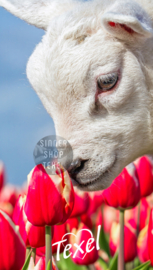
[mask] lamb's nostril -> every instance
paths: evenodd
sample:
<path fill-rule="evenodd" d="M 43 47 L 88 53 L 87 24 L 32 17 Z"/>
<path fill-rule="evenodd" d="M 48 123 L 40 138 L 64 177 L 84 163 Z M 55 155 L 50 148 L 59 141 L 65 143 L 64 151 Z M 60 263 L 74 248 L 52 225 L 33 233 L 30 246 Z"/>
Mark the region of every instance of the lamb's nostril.
<path fill-rule="evenodd" d="M 71 163 L 69 169 L 68 167 L 68 172 L 73 175 L 75 175 L 81 171 L 84 167 L 84 164 L 89 160 L 84 160 L 78 159 L 76 160 Z"/>

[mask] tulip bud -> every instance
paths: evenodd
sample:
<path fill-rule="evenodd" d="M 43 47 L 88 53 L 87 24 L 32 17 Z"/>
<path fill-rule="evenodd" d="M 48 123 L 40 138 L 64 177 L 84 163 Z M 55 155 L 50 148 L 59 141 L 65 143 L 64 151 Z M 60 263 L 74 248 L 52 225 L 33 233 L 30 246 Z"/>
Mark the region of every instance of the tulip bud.
<path fill-rule="evenodd" d="M 153 265 L 153 209 L 152 207 L 150 214 L 149 224 L 148 229 L 148 245 L 149 255 L 151 262 L 152 267 Z"/>
<path fill-rule="evenodd" d="M 119 211 L 115 209 L 112 207 L 105 205 L 103 207 L 103 224 L 104 230 L 106 233 L 110 233 L 110 231 L 113 221 L 117 221 L 115 222 L 119 221 Z"/>
<path fill-rule="evenodd" d="M 88 214 L 83 214 L 85 215 L 81 215 L 80 219 L 81 217 L 81 222 L 87 226 L 91 231 L 93 226 L 91 218 Z M 100 225 L 102 224 L 97 224 Z"/>
<path fill-rule="evenodd" d="M 90 232 L 89 228 L 82 223 L 80 223 L 78 230 L 74 229 L 72 231 L 73 234 L 70 235 L 70 244 L 72 245 L 71 252 L 71 257 L 73 261 L 77 264 L 82 265 L 87 265 L 92 264 L 97 261 L 98 257 L 98 252 L 96 248 L 96 243 Z M 78 249 L 78 247 L 80 244 L 80 249 Z"/>
<path fill-rule="evenodd" d="M 152 165 L 150 160 L 149 157 L 145 156 L 142 157 L 137 159 L 134 163 L 136 167 L 138 175 L 140 186 L 140 192 L 141 198 L 148 196 L 153 192 L 153 180 Z"/>
<path fill-rule="evenodd" d="M 46 225 L 51 226 L 56 224 L 63 223 L 69 218 L 73 209 L 74 201 L 74 192 L 70 177 L 67 172 L 62 169 L 60 170 L 60 174 L 49 176 L 44 168 L 41 164 L 35 167 L 31 172 L 28 177 L 29 184 L 28 189 L 27 197 L 24 209 L 28 219 L 33 225 L 38 226 L 44 226 Z"/>
<path fill-rule="evenodd" d="M 5 202 L 0 202 L 0 210 L 4 211 L 10 218 L 12 218 L 13 212 L 13 208 L 12 204 Z"/>
<path fill-rule="evenodd" d="M 103 201 L 103 191 L 96 191 L 94 192 L 90 192 L 88 193 L 89 197 L 90 201 L 89 199 L 88 215 L 91 215 L 96 212 L 98 208 L 102 205 Z"/>
<path fill-rule="evenodd" d="M 137 251 L 139 260 L 143 263 L 148 261 L 149 259 L 149 253 L 147 241 L 148 239 L 148 225 L 146 225 L 140 232 L 138 236 L 137 245 Z"/>
<path fill-rule="evenodd" d="M 137 208 L 135 207 L 136 208 L 129 209 L 125 211 L 124 220 L 125 225 L 129 220 L 130 220 L 135 218 L 135 213 L 134 215 L 135 212 L 133 211 Z M 118 222 L 119 220 L 119 213 L 117 213 L 118 217 Z"/>
<path fill-rule="evenodd" d="M 41 257 L 43 258 L 40 258 L 36 264 L 37 265 L 34 265 L 34 261 L 33 258 L 31 258 L 30 263 L 28 269 L 29 270 L 45 270 L 45 257 Z"/>
<path fill-rule="evenodd" d="M 103 191 L 103 197 L 106 204 L 120 210 L 124 210 L 126 209 L 135 207 L 138 203 L 140 199 L 140 187 L 139 182 L 134 164 L 130 163 L 126 168 L 125 167 L 119 176 L 115 178 L 113 182 L 110 187 Z"/>
<path fill-rule="evenodd" d="M 69 232 L 72 231 L 73 228 L 76 228 L 77 229 L 79 225 L 79 222 L 77 218 L 70 218 L 66 221 L 66 225 Z"/>
<path fill-rule="evenodd" d="M 35 257 L 45 257 L 45 253 L 46 249 L 45 246 L 41 247 L 36 249 L 36 254 L 37 256 Z"/>
<path fill-rule="evenodd" d="M 137 248 L 136 244 L 137 242 L 136 231 L 128 222 L 124 227 L 124 261 L 127 262 L 134 260 L 137 255 Z M 118 247 L 119 247 L 119 238 L 120 226 L 118 223 L 114 222 L 113 222 L 110 233 L 110 241 L 109 243 L 111 255 L 114 256 L 115 252 L 116 252 Z"/>
<path fill-rule="evenodd" d="M 45 257 L 41 257 L 38 261 L 36 265 L 34 267 L 34 263 L 33 258 L 31 258 L 30 263 L 28 269 L 29 270 L 45 270 Z M 52 270 L 58 270 L 58 269 L 55 262 L 54 258 L 52 256 Z"/>
<path fill-rule="evenodd" d="M 4 165 L 2 161 L 0 161 L 0 192 L 3 186 L 4 186 L 5 180 L 5 172 Z"/>
<path fill-rule="evenodd" d="M 125 222 L 126 224 L 129 220 L 133 219 L 133 222 L 135 222 L 135 227 L 137 227 L 138 216 L 139 214 L 139 230 L 137 231 L 141 231 L 147 224 L 149 220 L 150 210 L 150 208 L 149 203 L 148 203 L 146 198 L 142 198 L 140 201 L 140 205 L 138 205 L 132 209 L 126 210 L 125 213 Z M 140 206 L 140 209 L 139 208 Z M 140 211 L 140 214 L 139 212 Z"/>
<path fill-rule="evenodd" d="M 25 259 L 25 246 L 23 241 L 19 233 L 17 228 L 7 214 L 0 210 L 0 249 L 1 253 L 0 264 L 0 269 L 11 270 L 20 270 L 22 267 L 24 263 Z"/>
<path fill-rule="evenodd" d="M 147 198 L 142 198 L 140 202 L 140 216 L 139 227 L 139 231 L 141 231 L 147 224 L 149 220 L 150 210 L 151 209 L 146 199 Z M 138 207 L 137 207 L 132 210 L 134 211 L 133 214 L 134 216 L 136 221 L 137 221 L 138 213 Z"/>
<path fill-rule="evenodd" d="M 102 211 L 103 210 L 99 209 L 97 214 L 96 221 L 96 227 L 99 227 L 97 226 L 102 225 L 103 221 Z M 107 219 L 106 222 L 107 224 Z"/>
<path fill-rule="evenodd" d="M 0 196 L 0 202 L 4 202 L 7 203 L 5 202 L 12 204 L 13 208 L 15 205 L 18 197 L 18 193 L 17 190 L 13 185 L 9 184 L 8 184 L 4 186 L 1 191 Z"/>
<path fill-rule="evenodd" d="M 45 246 L 45 227 L 38 227 L 31 224 L 27 219 L 27 217 L 24 211 L 24 205 L 26 200 L 26 196 L 25 195 L 23 196 L 20 195 L 16 204 L 13 215 L 13 220 L 15 224 L 19 226 L 19 231 L 23 240 L 24 240 L 25 244 L 28 248 L 28 246 L 35 248 Z"/>
<path fill-rule="evenodd" d="M 89 197 L 87 192 L 84 192 L 80 190 L 75 187 L 74 190 L 75 199 L 74 200 L 75 203 L 74 204 L 73 210 L 71 214 L 71 218 L 74 217 L 80 216 L 81 215 L 87 212 L 87 210 L 89 206 Z"/>
<path fill-rule="evenodd" d="M 115 222 L 113 222 L 111 228 L 110 233 L 110 237 L 109 244 L 111 256 L 113 257 L 119 245 L 119 235 L 120 227 L 119 223 Z"/>
<path fill-rule="evenodd" d="M 62 240 L 63 236 L 65 240 L 66 238 L 67 240 L 67 241 L 60 245 L 60 253 L 62 253 L 63 252 L 65 247 L 68 243 L 68 236 L 64 237 L 65 234 L 67 234 L 66 223 L 65 223 L 61 225 L 55 225 L 54 228 L 54 233 L 52 241 L 52 252 L 53 254 L 57 253 L 57 245 L 53 245 L 53 244 L 58 242 Z"/>

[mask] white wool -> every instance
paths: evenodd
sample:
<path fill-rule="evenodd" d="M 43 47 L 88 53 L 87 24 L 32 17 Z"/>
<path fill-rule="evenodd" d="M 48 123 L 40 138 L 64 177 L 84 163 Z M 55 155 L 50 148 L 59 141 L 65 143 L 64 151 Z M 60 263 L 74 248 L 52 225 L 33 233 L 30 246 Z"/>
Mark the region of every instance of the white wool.
<path fill-rule="evenodd" d="M 28 62 L 27 69 L 27 76 L 31 84 L 37 93 L 46 109 L 54 121 L 57 135 L 61 136 L 68 140 L 73 148 L 74 158 L 89 159 L 86 167 L 78 174 L 77 179 L 80 184 L 90 184 L 83 189 L 90 190 L 96 190 L 108 187 L 113 179 L 118 175 L 125 166 L 140 156 L 147 154 L 153 154 L 153 40 L 153 3 L 149 0 L 92 0 L 87 2 L 67 0 L 21 0 L 0 0 L 0 5 L 15 15 L 31 24 L 46 30 L 43 40 L 38 44 Z M 120 71 L 120 81 L 115 90 L 106 95 L 98 95 L 98 102 L 94 102 L 97 88 L 96 78 L 102 74 L 112 73 Z M 135 32 L 131 34 L 124 29 L 125 25 Z M 111 27 L 108 22 L 114 22 L 121 27 Z"/>

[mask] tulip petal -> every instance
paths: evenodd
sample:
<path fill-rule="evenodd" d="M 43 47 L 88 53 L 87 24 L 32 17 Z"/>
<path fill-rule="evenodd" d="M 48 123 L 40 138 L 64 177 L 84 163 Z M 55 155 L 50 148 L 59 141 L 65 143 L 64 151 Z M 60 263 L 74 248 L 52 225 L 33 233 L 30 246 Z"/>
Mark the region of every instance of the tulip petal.
<path fill-rule="evenodd" d="M 69 176 L 67 172 L 62 172 L 58 175 L 51 175 L 53 176 L 48 175 L 44 167 L 41 164 L 36 166 L 28 176 L 29 180 L 29 184 L 26 203 L 25 204 L 24 209 L 28 219 L 33 225 L 38 226 L 47 226 L 45 225 L 51 226 L 56 224 L 63 223 L 67 220 L 71 213 L 73 208 L 74 202 L 74 193 L 72 184 Z"/>
<path fill-rule="evenodd" d="M 18 228 L 12 221 L 7 214 L 0 210 L 0 248 L 1 252 L 0 269 L 11 270 L 20 270 L 24 263 L 25 257 L 25 246 L 23 241 L 19 233 Z"/>

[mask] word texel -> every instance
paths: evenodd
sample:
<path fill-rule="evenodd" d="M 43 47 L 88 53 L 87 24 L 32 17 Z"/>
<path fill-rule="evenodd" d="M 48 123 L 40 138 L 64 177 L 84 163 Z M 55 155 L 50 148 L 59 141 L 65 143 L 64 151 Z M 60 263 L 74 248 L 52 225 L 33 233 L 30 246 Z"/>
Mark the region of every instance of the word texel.
<path fill-rule="evenodd" d="M 74 254 L 73 253 L 73 258 L 75 258 L 76 257 L 78 252 L 79 252 L 83 255 L 84 254 L 90 253 L 95 247 L 94 245 L 91 249 L 91 246 L 92 244 L 95 240 L 91 231 L 87 229 L 81 229 L 83 230 L 79 230 L 77 234 L 80 233 L 82 232 L 80 231 L 87 231 L 89 232 L 91 236 L 88 240 L 86 244 L 86 251 L 85 251 L 81 248 L 85 240 L 82 241 L 79 245 L 76 243 L 73 244 L 76 248 L 76 250 Z M 63 239 L 68 235 L 72 235 L 76 237 L 77 236 L 73 233 L 66 233 L 62 238 L 62 240 L 57 242 L 52 245 L 53 246 L 57 245 L 57 249 L 56 260 L 59 261 L 60 261 L 60 250 L 61 244 L 65 244 L 63 243 L 67 241 L 67 239 Z M 67 244 L 64 249 L 63 255 L 64 259 L 65 259 L 69 258 L 72 254 L 72 252 L 69 252 L 69 254 L 67 254 L 67 251 L 70 251 L 72 247 L 72 244 L 68 244 Z M 97 232 L 96 245 L 96 249 L 99 250 L 100 248 L 99 243 L 99 239 L 100 235 L 101 225 L 99 225 L 98 228 Z"/>

